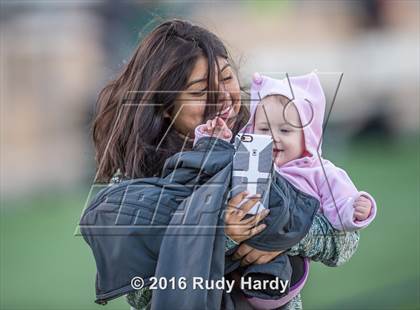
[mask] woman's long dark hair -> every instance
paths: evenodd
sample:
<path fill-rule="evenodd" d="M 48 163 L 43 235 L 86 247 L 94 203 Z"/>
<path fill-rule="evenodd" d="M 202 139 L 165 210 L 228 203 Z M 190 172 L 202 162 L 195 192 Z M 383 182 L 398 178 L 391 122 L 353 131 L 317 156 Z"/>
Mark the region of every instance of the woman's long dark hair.
<path fill-rule="evenodd" d="M 185 141 L 173 128 L 165 135 L 171 121 L 165 117 L 164 112 L 170 113 L 174 102 L 180 91 L 185 89 L 189 77 L 199 56 L 205 56 L 208 61 L 208 90 L 207 103 L 217 103 L 217 91 L 215 81 L 217 62 L 217 57 L 229 58 L 226 48 L 217 36 L 203 28 L 181 20 L 170 20 L 159 25 L 142 40 L 131 59 L 117 78 L 111 82 L 100 92 L 97 102 L 97 109 L 93 125 L 93 139 L 96 152 L 97 172 L 96 183 L 108 182 L 114 173 L 120 168 L 121 173 L 129 178 L 149 177 L 159 174 L 167 158 L 175 153 L 180 151 Z M 235 135 L 246 122 L 249 111 L 242 104 L 233 131 Z M 211 104 L 207 104 L 205 111 L 206 116 L 214 114 L 216 108 Z M 183 148 L 189 149 L 191 142 Z"/>

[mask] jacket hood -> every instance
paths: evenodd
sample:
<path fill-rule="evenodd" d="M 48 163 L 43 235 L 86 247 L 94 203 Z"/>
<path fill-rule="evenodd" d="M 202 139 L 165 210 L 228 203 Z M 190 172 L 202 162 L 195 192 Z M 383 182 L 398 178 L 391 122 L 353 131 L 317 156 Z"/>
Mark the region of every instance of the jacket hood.
<path fill-rule="evenodd" d="M 318 77 L 316 73 L 313 72 L 305 75 L 290 77 L 279 80 L 255 73 L 252 80 L 251 89 L 250 118 L 247 124 L 242 128 L 241 133 L 253 133 L 256 109 L 263 98 L 270 95 L 282 95 L 293 101 L 298 111 L 303 128 L 305 145 L 306 151 L 313 156 L 317 154 L 317 148 L 321 156 L 321 146 L 322 130 L 325 108 L 325 96 Z"/>

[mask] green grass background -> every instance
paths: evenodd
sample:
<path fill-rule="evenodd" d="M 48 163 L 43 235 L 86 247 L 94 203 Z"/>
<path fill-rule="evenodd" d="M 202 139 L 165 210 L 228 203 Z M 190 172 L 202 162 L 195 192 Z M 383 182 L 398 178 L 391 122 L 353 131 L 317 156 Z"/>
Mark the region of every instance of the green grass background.
<path fill-rule="evenodd" d="M 345 151 L 332 153 L 325 150 L 326 157 L 345 169 L 359 188 L 370 192 L 377 199 L 378 215 L 373 224 L 362 232 L 358 250 L 349 263 L 337 268 L 326 267 L 318 263 L 312 263 L 310 279 L 303 292 L 304 309 L 419 309 L 419 276 L 419 223 L 419 136 L 390 143 L 383 140 L 377 141 L 372 139 L 349 146 Z M 88 192 L 86 188 L 67 192 L 52 193 L 2 202 L 1 213 L 1 280 L 0 303 L 1 309 L 102 309 L 103 307 L 93 303 L 94 295 L 95 263 L 89 248 L 81 237 L 73 236 Z M 109 303 L 104 309 L 129 309 L 123 297 Z"/>

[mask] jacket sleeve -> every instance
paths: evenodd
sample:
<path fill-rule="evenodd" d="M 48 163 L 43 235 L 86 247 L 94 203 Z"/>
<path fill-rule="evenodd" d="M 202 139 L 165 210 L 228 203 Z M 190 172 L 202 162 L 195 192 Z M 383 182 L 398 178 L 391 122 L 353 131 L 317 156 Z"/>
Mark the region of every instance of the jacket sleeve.
<path fill-rule="evenodd" d="M 334 229 L 325 217 L 325 216 L 318 214 L 314 217 L 314 220 L 308 233 L 303 239 L 289 250 L 286 254 L 293 256 L 298 255 L 312 259 L 312 260 L 321 262 L 326 265 L 331 267 L 335 267 L 343 264 L 349 260 L 355 252 L 357 248 L 359 240 L 359 232 L 344 232 Z"/>
<path fill-rule="evenodd" d="M 359 192 L 345 171 L 335 166 L 325 166 L 326 177 L 319 189 L 322 211 L 334 228 L 343 231 L 354 231 L 365 227 L 372 222 L 376 215 L 376 203 L 374 199 L 370 194 L 361 191 Z M 364 196 L 371 200 L 372 208 L 369 217 L 363 221 L 358 221 L 354 219 L 354 210 L 353 205 L 355 200 L 360 196 Z"/>
<path fill-rule="evenodd" d="M 140 310 L 145 310 L 149 307 L 151 306 L 152 291 L 147 287 L 144 287 L 139 290 L 134 291 L 129 293 L 126 295 L 126 299 L 129 305 L 135 309 Z"/>

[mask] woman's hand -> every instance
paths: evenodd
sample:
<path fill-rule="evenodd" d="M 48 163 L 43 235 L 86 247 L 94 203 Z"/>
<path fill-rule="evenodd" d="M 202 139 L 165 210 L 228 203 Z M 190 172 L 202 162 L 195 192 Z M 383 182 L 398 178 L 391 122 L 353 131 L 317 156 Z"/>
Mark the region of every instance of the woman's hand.
<path fill-rule="evenodd" d="M 265 224 L 256 225 L 269 214 L 269 208 L 251 217 L 244 219 L 244 218 L 247 213 L 260 199 L 260 195 L 255 195 L 247 198 L 248 192 L 245 191 L 238 194 L 229 200 L 226 212 L 225 213 L 225 234 L 230 238 L 236 242 L 239 243 L 250 238 L 264 230 L 266 226 Z"/>
<path fill-rule="evenodd" d="M 253 248 L 247 244 L 243 243 L 239 247 L 233 255 L 232 260 L 242 259 L 240 265 L 243 266 L 251 264 L 264 264 L 269 262 L 276 257 L 284 251 L 264 251 Z"/>

